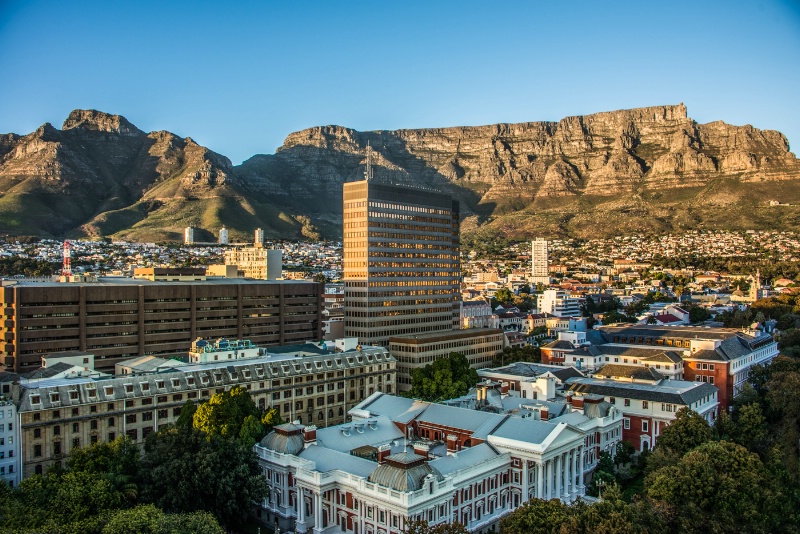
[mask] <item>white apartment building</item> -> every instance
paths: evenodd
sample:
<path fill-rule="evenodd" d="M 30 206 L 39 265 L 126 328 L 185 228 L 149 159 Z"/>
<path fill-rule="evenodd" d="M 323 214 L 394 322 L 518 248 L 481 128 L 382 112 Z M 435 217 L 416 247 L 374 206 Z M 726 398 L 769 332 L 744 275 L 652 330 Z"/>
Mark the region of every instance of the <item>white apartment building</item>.
<path fill-rule="evenodd" d="M 577 317 L 581 316 L 581 299 L 571 297 L 569 292 L 563 290 L 547 289 L 537 296 L 537 309 L 539 313 L 548 313 L 560 317 Z"/>
<path fill-rule="evenodd" d="M 0 399 L 0 480 L 4 481 L 12 487 L 16 487 L 21 482 L 22 472 L 20 458 L 20 436 L 19 423 L 16 406 L 10 400 Z"/>
<path fill-rule="evenodd" d="M 531 283 L 536 284 L 541 283 L 548 286 L 550 282 L 549 271 L 548 242 L 542 238 L 536 238 L 532 243 L 532 270 Z"/>

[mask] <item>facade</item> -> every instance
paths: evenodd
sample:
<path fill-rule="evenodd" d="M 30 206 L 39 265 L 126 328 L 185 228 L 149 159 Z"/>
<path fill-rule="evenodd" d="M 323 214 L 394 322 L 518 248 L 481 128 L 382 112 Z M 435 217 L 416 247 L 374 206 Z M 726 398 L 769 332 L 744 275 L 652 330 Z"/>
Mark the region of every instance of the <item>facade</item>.
<path fill-rule="evenodd" d="M 345 352 L 329 353 L 311 343 L 282 348 L 282 352 L 264 352 L 246 358 L 210 360 L 205 363 L 187 364 L 174 360 L 165 361 L 151 372 L 113 377 L 77 376 L 61 373 L 37 379 L 15 378 L 10 399 L 18 406 L 22 470 L 25 476 L 46 471 L 48 467 L 65 459 L 73 448 L 86 446 L 101 441 L 113 441 L 117 436 L 127 435 L 136 443 L 142 443 L 147 435 L 175 421 L 187 400 L 202 402 L 235 386 L 246 388 L 259 408 L 275 407 L 284 419 L 320 425 L 338 424 L 344 421 L 347 411 L 376 391 L 396 392 L 395 361 L 384 348 L 370 347 Z"/>
<path fill-rule="evenodd" d="M 186 227 L 184 231 L 184 243 L 187 244 L 194 244 L 195 242 L 195 230 L 194 228 L 190 226 L 191 227 Z"/>
<path fill-rule="evenodd" d="M 469 362 L 471 367 L 477 369 L 489 367 L 497 354 L 501 352 L 504 346 L 503 331 L 498 329 L 475 328 L 471 329 L 392 337 L 389 340 L 389 350 L 398 362 L 398 387 L 400 391 L 407 391 L 411 389 L 411 375 L 414 369 L 423 367 L 441 358 L 445 358 L 452 352 L 457 352 L 463 354 Z"/>
<path fill-rule="evenodd" d="M 219 244 L 226 245 L 229 243 L 229 233 L 227 229 L 226 229 L 224 225 L 220 230 L 218 240 Z"/>
<path fill-rule="evenodd" d="M 460 302 L 460 323 L 462 328 L 497 328 L 499 324 L 498 317 L 493 314 L 490 303 L 483 299 L 477 299 Z"/>
<path fill-rule="evenodd" d="M 390 337 L 413 334 L 447 331 L 460 328 L 459 320 L 460 278 L 459 204 L 446 194 L 365 181 L 344 183 L 343 227 L 343 265 L 345 288 L 345 334 L 349 337 L 357 337 L 362 344 L 388 346 Z"/>
<path fill-rule="evenodd" d="M 254 447 L 270 488 L 270 498 L 262 504 L 262 519 L 284 530 L 319 533 L 327 531 L 357 534 L 399 534 L 407 528 L 408 520 L 423 519 L 432 525 L 461 521 L 470 532 L 488 532 L 496 529 L 498 521 L 532 497 L 572 501 L 584 495 L 585 431 L 569 423 L 497 414 L 412 400 L 385 394 L 375 394 L 351 410 L 352 422 L 322 430 L 296 425 L 282 425 Z"/>
<path fill-rule="evenodd" d="M 0 479 L 12 487 L 16 487 L 20 482 L 22 478 L 22 473 L 20 455 L 20 432 L 17 411 L 15 404 L 9 399 L 4 396 L 0 398 Z"/>
<path fill-rule="evenodd" d="M 4 285 L 0 290 L 5 319 L 1 328 L 0 349 L 7 370 L 19 373 L 31 372 L 41 366 L 42 355 L 71 351 L 94 353 L 97 370 L 113 371 L 115 364 L 133 357 L 152 355 L 172 357 L 185 355 L 196 338 L 246 338 L 261 346 L 283 345 L 321 339 L 321 284 L 310 282 L 273 282 L 238 279 L 218 279 L 195 282 L 154 282 L 111 277 L 92 283 L 21 282 Z"/>
<path fill-rule="evenodd" d="M 264 232 L 262 228 L 256 228 L 254 232 L 254 246 L 256 247 L 263 246 L 264 242 Z"/>
<path fill-rule="evenodd" d="M 623 430 L 622 439 L 630 443 L 639 451 L 651 450 L 657 443 L 657 439 L 663 427 L 674 420 L 676 412 L 685 406 L 701 415 L 711 424 L 715 421 L 719 406 L 717 388 L 707 383 L 698 383 L 675 380 L 665 380 L 652 384 L 645 384 L 593 378 L 582 378 L 573 380 L 568 389 L 574 394 L 573 401 L 585 395 L 601 396 L 608 402 L 623 412 Z"/>
<path fill-rule="evenodd" d="M 537 309 L 539 313 L 545 313 L 560 317 L 581 317 L 581 299 L 571 297 L 569 292 L 562 290 L 547 289 L 537 296 Z"/>
<path fill-rule="evenodd" d="M 254 247 L 248 247 L 236 248 L 225 251 L 225 265 L 236 265 L 239 270 L 243 272 L 243 277 L 264 280 L 277 280 L 282 278 L 282 251 L 279 249 L 267 249 L 262 246 L 257 245 Z"/>
<path fill-rule="evenodd" d="M 531 283 L 536 284 L 542 283 L 546 286 L 550 284 L 548 248 L 548 242 L 542 238 L 536 238 L 532 243 L 532 272 Z"/>

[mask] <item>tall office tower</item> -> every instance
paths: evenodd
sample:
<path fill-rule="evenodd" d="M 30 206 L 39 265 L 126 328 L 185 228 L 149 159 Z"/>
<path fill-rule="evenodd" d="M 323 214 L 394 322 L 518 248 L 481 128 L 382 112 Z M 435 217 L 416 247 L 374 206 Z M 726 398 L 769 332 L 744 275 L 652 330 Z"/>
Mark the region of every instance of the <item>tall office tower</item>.
<path fill-rule="evenodd" d="M 194 233 L 195 234 L 194 228 L 190 226 L 191 227 L 186 227 L 184 231 L 184 240 L 185 244 L 193 244 L 195 241 Z"/>
<path fill-rule="evenodd" d="M 378 344 L 386 347 L 390 336 L 453 330 L 459 326 L 460 275 L 459 204 L 448 195 L 431 191 L 364 181 L 344 183 L 343 232 L 345 299 L 345 336 L 358 338 L 361 344 Z"/>
<path fill-rule="evenodd" d="M 550 284 L 548 253 L 548 242 L 542 238 L 536 238 L 532 243 L 532 277 L 531 282 L 535 284 L 541 283 L 546 285 Z"/>
<path fill-rule="evenodd" d="M 262 228 L 257 228 L 254 233 L 254 246 L 257 247 L 262 247 L 264 243 L 264 232 Z"/>
<path fill-rule="evenodd" d="M 226 229 L 224 225 L 220 230 L 219 233 L 219 244 L 223 244 L 227 245 L 229 242 L 229 234 L 227 229 Z"/>

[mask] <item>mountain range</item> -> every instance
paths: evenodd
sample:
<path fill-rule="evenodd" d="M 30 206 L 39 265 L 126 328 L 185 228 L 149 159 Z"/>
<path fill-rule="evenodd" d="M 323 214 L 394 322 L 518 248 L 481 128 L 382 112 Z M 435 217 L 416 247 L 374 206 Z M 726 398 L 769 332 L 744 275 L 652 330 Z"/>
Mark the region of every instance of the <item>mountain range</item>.
<path fill-rule="evenodd" d="M 369 146 L 375 180 L 444 191 L 461 201 L 462 233 L 473 238 L 589 237 L 676 232 L 688 229 L 792 229 L 800 224 L 800 161 L 790 152 L 787 138 L 779 132 L 717 122 L 700 124 L 688 117 L 684 104 L 615 111 L 565 118 L 558 122 L 532 122 L 484 126 L 361 132 L 340 126 L 319 126 L 290 134 L 274 155 L 256 155 L 235 167 L 226 157 L 168 131 L 143 132 L 123 117 L 88 109 L 71 111 L 60 130 L 47 123 L 28 135 L 0 134 L 0 233 L 44 237 L 100 237 L 136 241 L 181 241 L 185 226 L 195 226 L 198 240 L 214 241 L 221 225 L 228 227 L 232 241 L 248 241 L 258 226 L 271 238 L 341 238 L 342 182 L 362 179 Z"/>

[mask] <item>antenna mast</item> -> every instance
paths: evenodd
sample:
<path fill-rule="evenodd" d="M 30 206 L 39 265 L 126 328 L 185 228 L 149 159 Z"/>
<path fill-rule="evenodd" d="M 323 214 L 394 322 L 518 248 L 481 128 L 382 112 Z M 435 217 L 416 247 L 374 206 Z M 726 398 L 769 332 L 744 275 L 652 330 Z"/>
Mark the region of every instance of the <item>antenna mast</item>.
<path fill-rule="evenodd" d="M 369 181 L 373 178 L 372 161 L 371 162 L 372 152 L 370 143 L 368 140 L 366 151 L 367 158 L 366 163 L 366 167 L 364 172 L 365 180 Z"/>
<path fill-rule="evenodd" d="M 71 243 L 65 239 L 63 247 L 63 259 L 62 276 L 66 276 L 68 277 L 72 275 L 71 270 Z"/>

